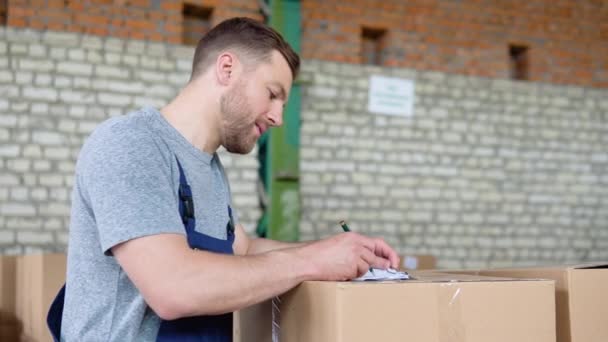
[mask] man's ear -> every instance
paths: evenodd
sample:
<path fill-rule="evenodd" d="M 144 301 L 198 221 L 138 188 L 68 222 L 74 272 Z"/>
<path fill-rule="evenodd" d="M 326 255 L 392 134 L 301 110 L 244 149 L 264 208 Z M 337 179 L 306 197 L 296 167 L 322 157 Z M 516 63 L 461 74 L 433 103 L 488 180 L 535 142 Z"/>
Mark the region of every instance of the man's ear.
<path fill-rule="evenodd" d="M 238 62 L 236 56 L 229 52 L 222 52 L 218 57 L 216 61 L 216 77 L 219 84 L 224 85 L 229 85 L 232 81 L 235 75 L 236 67 Z"/>

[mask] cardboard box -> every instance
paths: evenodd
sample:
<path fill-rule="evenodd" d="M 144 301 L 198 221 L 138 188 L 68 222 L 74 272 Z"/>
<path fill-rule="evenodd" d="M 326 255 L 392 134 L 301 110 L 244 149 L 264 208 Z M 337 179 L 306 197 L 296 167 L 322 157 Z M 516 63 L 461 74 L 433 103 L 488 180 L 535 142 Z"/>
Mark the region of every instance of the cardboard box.
<path fill-rule="evenodd" d="M 17 341 L 21 332 L 21 325 L 16 316 L 15 308 L 16 302 L 16 256 L 0 256 L 0 341 Z"/>
<path fill-rule="evenodd" d="M 401 268 L 405 270 L 430 270 L 436 268 L 436 258 L 432 255 L 400 255 Z"/>
<path fill-rule="evenodd" d="M 260 304 L 249 307 L 234 313 L 233 332 L 233 338 L 234 342 L 247 342 L 252 341 L 256 342 L 265 341 L 272 342 L 272 321 L 271 323 L 272 308 L 271 301 L 267 301 Z M 405 255 L 400 256 L 401 268 L 408 271 L 413 270 L 428 270 L 435 269 L 436 265 L 436 259 L 433 255 L 417 254 Z M 268 322 L 260 322 L 259 317 L 264 317 Z"/>
<path fill-rule="evenodd" d="M 16 288 L 16 256 L 0 256 L 0 323 L 15 316 L 15 308 L 16 300 L 15 302 Z"/>
<path fill-rule="evenodd" d="M 269 300 L 238 311 L 234 313 L 233 330 L 233 342 L 272 342 L 272 301 Z"/>
<path fill-rule="evenodd" d="M 260 304 L 249 307 L 234 313 L 233 332 L 233 338 L 234 342 L 263 341 L 272 341 L 272 324 L 271 320 L 272 308 L 271 301 L 267 301 Z M 436 265 L 436 259 L 433 255 L 423 254 L 413 254 L 400 256 L 401 269 L 409 271 L 412 270 L 428 270 L 435 269 Z M 262 323 L 258 320 L 261 316 L 270 321 L 267 323 Z"/>
<path fill-rule="evenodd" d="M 473 274 L 520 278 L 536 278 L 551 279 L 555 281 L 557 342 L 608 342 L 608 263 L 595 263 L 593 264 L 562 266 L 497 269 L 470 271 L 458 271 Z"/>
<path fill-rule="evenodd" d="M 414 272 L 415 280 L 396 282 L 306 282 L 280 297 L 278 320 L 281 342 L 366 342 L 371 341 L 394 342 L 412 341 L 419 342 L 514 342 L 555 342 L 555 323 L 554 282 L 549 280 L 528 280 L 438 273 L 434 272 Z M 271 341 L 271 310 L 266 310 L 257 315 L 250 315 L 248 323 L 241 316 L 239 333 L 241 341 Z"/>
<path fill-rule="evenodd" d="M 66 254 L 37 254 L 35 255 L 27 255 L 19 257 L 17 261 L 17 314 L 23 325 L 23 330 L 22 339 L 30 341 L 41 342 L 53 341 L 46 323 L 46 318 L 50 304 L 65 281 L 66 269 Z"/>

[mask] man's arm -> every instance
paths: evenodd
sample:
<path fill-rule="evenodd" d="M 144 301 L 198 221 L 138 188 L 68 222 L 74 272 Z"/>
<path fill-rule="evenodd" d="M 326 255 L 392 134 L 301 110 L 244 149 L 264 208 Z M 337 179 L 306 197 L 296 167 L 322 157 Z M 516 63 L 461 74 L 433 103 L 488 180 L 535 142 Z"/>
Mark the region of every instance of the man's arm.
<path fill-rule="evenodd" d="M 234 311 L 254 304 L 285 292 L 306 280 L 348 280 L 365 273 L 370 266 L 384 268 L 398 266 L 398 258 L 394 251 L 381 240 L 367 237 L 354 233 L 343 233 L 327 239 L 292 248 L 286 248 L 248 256 L 225 255 L 190 249 L 184 236 L 176 234 L 157 234 L 129 240 L 112 248 L 112 253 L 149 305 L 162 319 L 169 320 L 188 316 L 218 314 Z"/>
<path fill-rule="evenodd" d="M 241 224 L 237 224 L 236 227 L 235 241 L 233 247 L 235 254 L 240 255 L 253 255 L 275 250 L 303 246 L 308 243 L 304 242 L 283 242 L 270 239 L 260 238 L 250 238 L 243 228 Z"/>

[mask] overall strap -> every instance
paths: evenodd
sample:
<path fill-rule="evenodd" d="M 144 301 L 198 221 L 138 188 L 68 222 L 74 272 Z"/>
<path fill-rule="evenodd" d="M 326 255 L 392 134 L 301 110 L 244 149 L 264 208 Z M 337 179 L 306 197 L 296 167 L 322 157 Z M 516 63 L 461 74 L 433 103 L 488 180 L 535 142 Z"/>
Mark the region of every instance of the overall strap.
<path fill-rule="evenodd" d="M 179 188 L 178 192 L 179 198 L 179 211 L 184 225 L 188 233 L 189 233 L 193 230 L 195 226 L 194 222 L 195 218 L 194 213 L 194 203 L 191 189 L 188 183 L 184 172 L 180 162 L 176 157 L 177 164 L 179 169 Z"/>
<path fill-rule="evenodd" d="M 49 309 L 47 316 L 47 325 L 49 329 L 54 342 L 59 342 L 61 337 L 61 331 L 63 310 L 65 298 L 65 289 L 66 285 L 64 284 L 59 291 L 52 303 Z"/>
<path fill-rule="evenodd" d="M 195 209 L 192 191 L 190 186 L 187 181 L 185 173 L 181 164 L 176 156 L 179 173 L 179 187 L 178 191 L 179 203 L 179 211 L 187 234 L 187 238 L 190 248 L 196 249 L 200 249 L 218 253 L 222 253 L 233 254 L 232 244 L 235 238 L 235 226 L 231 206 L 227 206 L 228 215 L 229 219 L 226 228 L 227 240 L 218 239 L 213 237 L 196 231 L 196 224 Z"/>
<path fill-rule="evenodd" d="M 170 321 L 161 320 L 156 342 L 232 342 L 232 313 L 219 315 L 186 317 Z M 204 250 L 217 253 L 233 254 L 232 244 L 234 240 L 234 222 L 230 206 L 228 206 L 229 221 L 227 227 L 228 240 L 221 240 L 196 231 L 195 226 L 194 204 L 191 190 L 180 162 L 177 160 L 180 176 L 180 181 L 178 193 L 179 197 L 179 211 L 187 233 L 187 238 L 190 248 Z"/>

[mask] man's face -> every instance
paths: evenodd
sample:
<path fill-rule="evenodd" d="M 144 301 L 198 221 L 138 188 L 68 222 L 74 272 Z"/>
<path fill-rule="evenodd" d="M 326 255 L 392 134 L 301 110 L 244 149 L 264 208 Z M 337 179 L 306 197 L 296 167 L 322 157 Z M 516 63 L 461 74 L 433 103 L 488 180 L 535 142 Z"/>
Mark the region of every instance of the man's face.
<path fill-rule="evenodd" d="M 292 77 L 290 68 L 283 56 L 277 51 L 273 51 L 270 62 L 262 62 L 251 70 L 243 72 L 233 85 L 220 99 L 220 108 L 222 115 L 222 129 L 221 144 L 230 152 L 244 154 L 249 153 L 253 148 L 257 140 L 269 127 L 280 126 L 282 122 L 283 109 L 288 97 L 292 82 Z"/>

